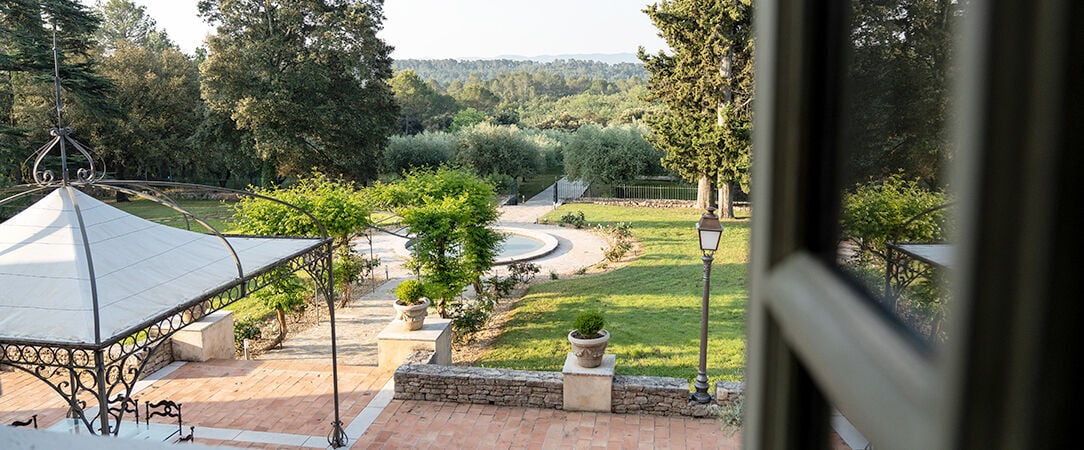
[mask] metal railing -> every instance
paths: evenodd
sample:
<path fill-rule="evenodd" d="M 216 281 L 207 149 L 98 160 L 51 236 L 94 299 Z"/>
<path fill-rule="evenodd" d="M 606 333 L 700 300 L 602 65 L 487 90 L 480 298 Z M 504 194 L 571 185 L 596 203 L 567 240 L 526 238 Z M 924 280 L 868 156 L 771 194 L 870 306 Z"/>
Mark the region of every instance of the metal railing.
<path fill-rule="evenodd" d="M 585 193 L 584 197 L 593 197 L 627 199 L 679 200 L 686 200 L 695 201 L 697 196 L 697 187 L 690 185 L 660 186 L 609 185 L 592 183 Z"/>

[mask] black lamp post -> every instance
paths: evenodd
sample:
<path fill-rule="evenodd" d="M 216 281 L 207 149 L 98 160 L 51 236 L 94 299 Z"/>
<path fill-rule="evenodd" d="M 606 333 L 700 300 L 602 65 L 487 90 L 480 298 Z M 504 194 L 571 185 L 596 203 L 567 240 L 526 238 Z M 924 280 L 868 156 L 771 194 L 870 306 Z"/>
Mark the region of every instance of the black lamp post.
<path fill-rule="evenodd" d="M 704 268 L 703 290 L 701 320 L 700 346 L 698 374 L 694 384 L 695 392 L 691 395 L 691 399 L 699 403 L 709 403 L 712 397 L 709 391 L 709 386 L 706 371 L 708 315 L 711 265 L 713 261 L 713 254 L 718 248 L 723 228 L 715 212 L 716 208 L 710 206 L 702 216 L 696 225 Z"/>

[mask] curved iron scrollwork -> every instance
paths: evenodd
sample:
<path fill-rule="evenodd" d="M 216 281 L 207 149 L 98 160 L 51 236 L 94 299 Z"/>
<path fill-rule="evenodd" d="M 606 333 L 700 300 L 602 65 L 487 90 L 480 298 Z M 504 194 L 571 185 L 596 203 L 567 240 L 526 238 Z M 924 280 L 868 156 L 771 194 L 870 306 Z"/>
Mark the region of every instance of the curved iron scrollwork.
<path fill-rule="evenodd" d="M 29 175 L 35 184 L 42 186 L 57 186 L 67 184 L 87 185 L 96 183 L 104 177 L 104 160 L 94 152 L 73 138 L 74 129 L 70 127 L 53 127 L 49 132 L 54 138 L 33 153 L 24 163 L 24 167 L 33 160 L 29 167 Z M 56 166 L 57 162 L 49 158 L 54 151 L 58 151 L 59 167 Z M 70 163 L 81 164 L 73 171 L 68 167 Z M 69 146 L 75 149 L 74 155 L 67 150 Z M 77 158 L 70 157 L 78 154 Z"/>

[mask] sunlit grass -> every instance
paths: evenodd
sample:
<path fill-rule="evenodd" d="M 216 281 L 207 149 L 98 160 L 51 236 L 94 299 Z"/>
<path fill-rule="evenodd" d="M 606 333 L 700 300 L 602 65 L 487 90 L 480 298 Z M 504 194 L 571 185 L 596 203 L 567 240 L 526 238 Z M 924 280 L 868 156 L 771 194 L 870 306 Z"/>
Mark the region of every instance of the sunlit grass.
<path fill-rule="evenodd" d="M 569 348 L 566 337 L 577 314 L 588 309 L 603 312 L 612 336 L 607 352 L 617 354 L 617 374 L 664 376 L 694 379 L 698 367 L 703 268 L 694 225 L 703 211 L 686 208 L 632 208 L 570 203 L 543 218 L 555 223 L 561 215 L 582 210 L 590 223 L 626 222 L 631 224 L 633 235 L 644 245 L 641 256 L 627 266 L 604 274 L 536 284 L 512 311 L 502 334 L 482 357 L 480 366 L 553 371 L 560 371 Z M 710 380 L 742 380 L 745 363 L 745 323 L 749 229 L 749 220 L 724 221 L 724 234 L 713 265 L 709 315 L 708 373 Z"/>
<path fill-rule="evenodd" d="M 132 198 L 129 202 L 110 203 L 119 209 L 147 220 L 182 229 L 186 228 L 186 223 L 182 214 L 168 207 L 146 199 Z M 233 204 L 216 200 L 179 200 L 178 205 L 203 220 L 223 233 L 229 233 L 233 228 L 230 219 L 233 213 L 232 208 Z M 193 231 L 204 233 L 208 232 L 205 227 L 194 221 L 188 221 L 188 228 Z"/>

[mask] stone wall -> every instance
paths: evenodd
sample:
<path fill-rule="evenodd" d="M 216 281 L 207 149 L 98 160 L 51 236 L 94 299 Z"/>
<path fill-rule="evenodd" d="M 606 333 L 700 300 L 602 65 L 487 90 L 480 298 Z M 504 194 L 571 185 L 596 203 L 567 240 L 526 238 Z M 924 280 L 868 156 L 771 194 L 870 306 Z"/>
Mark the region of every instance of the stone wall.
<path fill-rule="evenodd" d="M 563 409 L 563 375 L 558 372 L 546 372 L 454 366 L 427 365 L 430 355 L 418 353 L 395 371 L 395 398 L 402 400 L 419 400 L 557 409 Z M 689 402 L 689 384 L 687 380 L 678 378 L 634 376 L 614 376 L 612 392 L 612 413 L 623 413 L 703 417 L 715 415 L 715 405 L 703 405 Z M 716 385 L 716 405 L 723 406 L 737 400 L 743 388 L 743 383 L 721 382 Z"/>
<path fill-rule="evenodd" d="M 141 374 L 141 378 L 144 378 L 156 372 L 167 365 L 173 362 L 172 342 L 168 340 L 160 345 L 158 349 L 149 355 L 149 360 L 147 361 Z"/>
<path fill-rule="evenodd" d="M 421 364 L 403 364 L 394 373 L 395 387 L 395 399 L 433 401 L 560 409 L 562 401 L 562 373 L 546 372 Z"/>
<path fill-rule="evenodd" d="M 635 207 L 656 207 L 660 208 L 683 207 L 693 207 L 696 202 L 685 200 L 655 199 L 625 199 L 594 197 L 585 197 L 568 203 L 589 203 L 607 205 Z"/>

